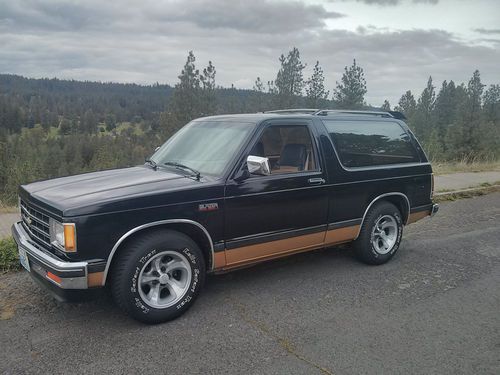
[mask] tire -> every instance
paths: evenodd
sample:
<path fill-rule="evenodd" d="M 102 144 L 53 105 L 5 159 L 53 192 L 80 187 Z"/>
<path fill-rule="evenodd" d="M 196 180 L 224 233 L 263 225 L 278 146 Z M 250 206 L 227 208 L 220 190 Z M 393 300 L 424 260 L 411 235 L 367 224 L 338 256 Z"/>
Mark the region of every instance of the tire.
<path fill-rule="evenodd" d="M 159 230 L 142 235 L 132 240 L 121 252 L 112 270 L 111 289 L 112 296 L 116 303 L 123 311 L 136 320 L 150 324 L 162 323 L 179 317 L 192 306 L 204 283 L 206 272 L 204 257 L 198 245 L 190 238 L 182 233 L 171 230 Z"/>
<path fill-rule="evenodd" d="M 354 251 L 357 258 L 364 263 L 372 265 L 380 265 L 386 263 L 392 258 L 399 248 L 403 231 L 403 223 L 400 212 L 394 204 L 384 201 L 375 204 L 368 212 L 364 220 L 359 236 L 354 242 Z"/>

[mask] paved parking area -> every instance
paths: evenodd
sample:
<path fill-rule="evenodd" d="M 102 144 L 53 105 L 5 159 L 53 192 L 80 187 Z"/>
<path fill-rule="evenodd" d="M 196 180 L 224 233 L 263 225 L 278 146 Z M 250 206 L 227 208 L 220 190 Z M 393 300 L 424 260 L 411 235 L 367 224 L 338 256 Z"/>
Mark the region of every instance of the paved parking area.
<path fill-rule="evenodd" d="M 390 263 L 377 267 L 360 264 L 351 257 L 348 249 L 330 249 L 298 255 L 228 274 L 209 277 L 204 292 L 190 311 L 178 320 L 157 326 L 145 326 L 124 316 L 105 297 L 92 302 L 76 304 L 59 304 L 48 298 L 29 278 L 25 272 L 0 275 L 0 373 L 92 373 L 255 374 L 500 374 L 500 192 L 488 195 L 444 204 L 435 218 L 423 220 L 406 228 L 401 249 Z"/>
<path fill-rule="evenodd" d="M 479 185 L 483 183 L 487 183 L 492 184 L 496 183 L 500 181 L 500 171 L 488 171 L 484 172 L 475 172 L 457 173 L 435 176 L 435 189 L 438 193 L 440 191 L 445 191 L 465 189 Z"/>

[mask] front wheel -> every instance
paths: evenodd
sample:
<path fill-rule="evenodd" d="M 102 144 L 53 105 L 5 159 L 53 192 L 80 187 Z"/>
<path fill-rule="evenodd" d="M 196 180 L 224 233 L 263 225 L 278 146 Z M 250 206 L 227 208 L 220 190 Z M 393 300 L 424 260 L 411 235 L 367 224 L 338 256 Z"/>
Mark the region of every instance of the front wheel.
<path fill-rule="evenodd" d="M 204 282 L 205 276 L 205 265 L 203 255 L 196 243 L 187 236 L 179 232 L 168 230 L 158 230 L 141 236 L 132 240 L 120 254 L 113 269 L 111 289 L 114 299 L 120 308 L 135 319 L 147 323 L 161 323 L 175 318 L 181 315 L 192 305 Z"/>
<path fill-rule="evenodd" d="M 356 256 L 363 262 L 368 264 L 379 265 L 385 263 L 391 259 L 397 251 L 401 241 L 403 229 L 403 224 L 400 212 L 396 206 L 388 202 L 381 202 L 375 204 L 369 211 L 366 216 L 358 238 L 354 243 L 354 248 Z"/>

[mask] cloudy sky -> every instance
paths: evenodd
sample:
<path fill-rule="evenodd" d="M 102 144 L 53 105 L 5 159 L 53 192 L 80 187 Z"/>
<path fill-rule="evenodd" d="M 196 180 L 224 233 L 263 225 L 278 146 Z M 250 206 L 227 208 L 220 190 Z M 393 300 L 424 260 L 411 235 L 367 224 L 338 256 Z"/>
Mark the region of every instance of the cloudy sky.
<path fill-rule="evenodd" d="M 60 1 L 56 0 L 0 0 L 0 73 L 12 73 L 32 77 L 50 77 L 121 82 L 152 83 L 156 82 L 174 84 L 189 50 L 194 50 L 200 68 L 212 60 L 217 69 L 217 83 L 224 86 L 234 85 L 238 88 L 251 88 L 257 75 L 266 81 L 274 79 L 279 66 L 278 57 L 294 46 L 298 46 L 303 61 L 307 63 L 306 77 L 317 59 L 325 70 L 328 88 L 332 90 L 346 65 L 350 65 L 354 57 L 364 69 L 368 87 L 367 102 L 379 106 L 387 97 L 393 105 L 405 90 L 409 89 L 420 94 L 430 74 L 439 86 L 442 80 L 467 81 L 475 69 L 479 69 L 484 83 L 500 83 L 500 0 L 192 0 L 188 1 L 168 0 L 117 1 L 87 0 Z"/>

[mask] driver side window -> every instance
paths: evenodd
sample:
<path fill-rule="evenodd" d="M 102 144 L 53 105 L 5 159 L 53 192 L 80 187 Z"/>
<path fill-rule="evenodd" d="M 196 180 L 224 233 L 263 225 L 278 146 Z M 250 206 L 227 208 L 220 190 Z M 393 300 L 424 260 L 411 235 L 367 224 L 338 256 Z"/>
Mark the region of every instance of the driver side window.
<path fill-rule="evenodd" d="M 270 167 L 271 175 L 301 172 L 318 170 L 317 162 L 310 133 L 307 126 L 301 125 L 272 125 L 265 129 L 260 139 L 254 145 L 250 153 L 250 155 L 268 158 Z"/>

